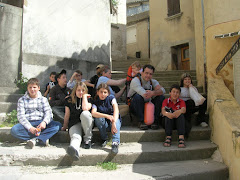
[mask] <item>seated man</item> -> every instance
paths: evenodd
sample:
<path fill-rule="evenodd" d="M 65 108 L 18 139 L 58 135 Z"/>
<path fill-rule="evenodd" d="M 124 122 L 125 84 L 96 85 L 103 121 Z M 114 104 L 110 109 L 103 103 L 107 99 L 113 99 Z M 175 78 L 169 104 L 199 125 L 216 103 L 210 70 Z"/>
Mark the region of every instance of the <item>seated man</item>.
<path fill-rule="evenodd" d="M 32 149 L 36 143 L 47 146 L 49 143 L 49 139 L 61 129 L 61 124 L 58 122 L 52 120 L 53 116 L 51 108 L 48 102 L 47 98 L 43 97 L 40 92 L 40 87 L 38 79 L 34 78 L 28 79 L 27 87 L 27 91 L 25 95 L 21 97 L 18 101 L 17 112 L 17 116 L 19 123 L 13 126 L 11 130 L 11 134 L 15 137 L 22 140 L 27 141 L 27 143 Z"/>
<path fill-rule="evenodd" d="M 174 128 L 175 126 L 177 129 L 179 138 L 179 142 L 178 147 L 180 148 L 184 148 L 185 146 L 184 138 L 185 130 L 185 119 L 183 114 L 186 112 L 186 107 L 185 102 L 181 99 L 179 99 L 180 94 L 181 90 L 179 86 L 180 85 L 172 85 L 170 89 L 170 96 L 169 98 L 164 100 L 162 106 L 162 113 L 165 119 L 164 125 L 165 127 L 166 139 L 163 145 L 166 147 L 172 146 L 171 145 L 171 141 L 172 131 Z"/>
<path fill-rule="evenodd" d="M 65 111 L 65 100 L 68 96 L 69 97 L 71 90 L 65 85 L 67 85 L 67 81 L 66 70 L 63 69 L 57 76 L 57 80 L 58 84 L 51 89 L 49 96 L 49 104 L 51 105 L 54 116 L 54 118 L 62 123 L 63 123 L 64 119 Z"/>
<path fill-rule="evenodd" d="M 71 77 L 67 84 L 67 87 L 71 89 L 73 89 L 74 85 L 75 87 L 76 82 L 81 82 L 79 81 L 84 82 L 87 80 L 83 79 L 82 78 L 82 72 L 80 70 L 76 70 Z"/>
<path fill-rule="evenodd" d="M 162 103 L 165 98 L 163 95 L 165 93 L 165 89 L 161 86 L 160 85 L 157 80 L 153 79 L 152 78 L 153 72 L 154 74 L 155 68 L 151 65 L 145 65 L 143 68 L 143 72 L 142 72 L 140 77 L 136 77 L 132 79 L 130 86 L 130 89 L 128 93 L 128 97 L 131 98 L 130 111 L 138 117 L 139 123 L 139 128 L 142 130 L 147 130 L 148 126 L 144 123 L 144 106 L 145 102 L 151 101 L 155 106 L 154 118 L 154 122 L 151 126 L 152 129 L 157 129 L 159 128 L 160 120 L 160 115 L 162 104 Z"/>

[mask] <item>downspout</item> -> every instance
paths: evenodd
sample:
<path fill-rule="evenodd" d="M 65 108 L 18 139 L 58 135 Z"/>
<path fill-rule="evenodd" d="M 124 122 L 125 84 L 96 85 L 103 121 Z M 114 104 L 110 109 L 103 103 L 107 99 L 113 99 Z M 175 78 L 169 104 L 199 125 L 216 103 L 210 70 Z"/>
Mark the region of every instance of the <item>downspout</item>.
<path fill-rule="evenodd" d="M 150 18 L 148 18 L 148 56 L 150 60 Z"/>
<path fill-rule="evenodd" d="M 207 92 L 207 75 L 205 74 L 207 74 L 206 70 L 207 72 L 206 63 L 206 44 L 205 29 L 205 24 L 204 9 L 204 4 L 203 0 L 201 0 L 202 12 L 202 23 L 203 39 L 203 50 L 204 66 L 204 88 L 203 86 L 204 92 L 208 93 Z"/>

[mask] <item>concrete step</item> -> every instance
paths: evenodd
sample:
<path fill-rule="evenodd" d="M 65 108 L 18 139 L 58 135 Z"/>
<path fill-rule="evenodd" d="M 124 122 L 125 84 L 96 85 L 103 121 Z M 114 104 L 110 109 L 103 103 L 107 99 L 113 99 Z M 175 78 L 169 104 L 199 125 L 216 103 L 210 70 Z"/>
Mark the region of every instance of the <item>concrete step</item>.
<path fill-rule="evenodd" d="M 148 129 L 150 130 L 141 130 L 135 126 L 136 127 L 123 126 L 121 129 L 120 137 L 122 142 L 163 142 L 165 138 L 165 132 L 163 128 L 156 130 Z M 211 130 L 209 127 L 205 128 L 194 126 L 189 136 L 188 140 L 194 141 L 203 140 L 207 140 L 209 139 L 211 134 Z M 0 141 L 3 142 L 18 142 L 18 140 L 12 136 L 11 137 L 10 131 L 11 127 L 2 127 L 4 128 L 0 128 Z M 70 142 L 69 133 L 65 131 L 61 131 L 51 138 L 51 142 L 60 143 L 66 143 Z M 100 142 L 100 135 L 99 131 L 97 127 L 96 126 L 93 130 L 93 142 Z M 177 140 L 177 132 L 173 130 L 173 140 Z M 111 137 L 111 133 L 109 133 L 109 137 Z"/>
<path fill-rule="evenodd" d="M 100 179 L 104 179 L 108 180 L 112 179 L 117 180 L 127 179 L 132 180 L 157 180 L 155 179 L 162 180 L 170 179 L 173 180 L 227 180 L 229 175 L 228 172 L 228 168 L 222 163 L 217 162 L 210 159 L 205 159 L 201 160 L 195 160 L 172 162 L 143 163 L 141 164 L 126 164 L 118 165 L 116 170 L 112 171 L 108 171 L 104 170 L 97 166 L 69 166 L 65 167 L 47 166 L 22 166 L 1 166 L 0 171 L 0 179 L 5 180 L 13 179 L 24 180 L 35 180 L 44 179 L 52 179 L 65 180 L 70 178 L 73 179 L 79 179 L 80 176 L 82 180 L 83 179 L 93 180 Z"/>
<path fill-rule="evenodd" d="M 0 93 L 6 93 L 13 94 L 11 93 L 19 94 L 20 93 L 21 95 L 19 88 L 15 87 L 1 87 L 0 89 Z"/>
<path fill-rule="evenodd" d="M 154 75 L 153 78 L 153 79 L 157 79 L 159 81 L 176 81 L 180 82 L 181 77 L 179 76 L 158 76 Z M 117 73 L 119 74 L 112 74 L 112 79 L 120 79 L 125 78 L 127 77 L 127 73 L 121 74 Z M 192 76 L 192 80 L 196 80 L 196 76 Z"/>
<path fill-rule="evenodd" d="M 17 103 L 9 102 L 0 102 L 0 113 L 8 113 L 15 109 L 16 111 L 17 107 Z"/>
<path fill-rule="evenodd" d="M 0 96 L 0 102 L 12 102 L 17 103 L 18 99 L 24 95 L 22 94 L 15 94 L 1 93 Z"/>
<path fill-rule="evenodd" d="M 119 147 L 119 151 L 117 155 L 111 153 L 111 147 L 107 146 L 103 148 L 100 147 L 100 144 L 94 144 L 91 149 L 82 149 L 81 147 L 80 154 L 81 156 L 79 161 L 74 161 L 66 154 L 66 150 L 69 144 L 55 144 L 51 143 L 50 147 L 41 147 L 37 146 L 33 149 L 29 149 L 23 144 L 1 143 L 0 154 L 0 165 L 22 165 L 45 166 L 69 166 L 73 165 L 84 166 L 95 165 L 100 162 L 109 162 L 109 161 L 120 164 L 152 163 L 155 162 L 179 161 L 188 160 L 193 160 L 210 158 L 215 150 L 217 149 L 217 146 L 208 140 L 201 141 L 186 141 L 187 148 L 177 148 L 177 142 L 172 142 L 172 146 L 167 148 L 162 146 L 164 145 L 159 142 L 152 142 L 130 143 L 121 143 Z"/>

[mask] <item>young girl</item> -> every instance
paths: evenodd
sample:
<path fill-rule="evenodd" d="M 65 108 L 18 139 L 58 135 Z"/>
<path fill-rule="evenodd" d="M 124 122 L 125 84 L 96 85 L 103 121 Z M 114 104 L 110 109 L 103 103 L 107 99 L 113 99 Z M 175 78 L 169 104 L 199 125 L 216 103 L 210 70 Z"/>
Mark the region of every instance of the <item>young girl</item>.
<path fill-rule="evenodd" d="M 107 131 L 111 130 L 112 134 L 112 152 L 116 154 L 118 153 L 118 148 L 120 141 L 120 133 L 121 121 L 117 102 L 114 96 L 110 95 L 110 91 L 108 85 L 104 83 L 103 83 L 98 86 L 96 99 L 92 107 L 92 114 L 95 119 L 95 123 L 99 129 L 101 137 L 102 141 L 103 139 L 102 147 L 106 146 L 108 138 Z"/>
<path fill-rule="evenodd" d="M 196 87 L 193 86 L 192 81 L 191 75 L 187 73 L 185 73 L 181 76 L 180 87 L 181 87 L 181 91 L 180 98 L 184 100 L 186 104 L 186 112 L 185 114 L 186 124 L 187 122 L 189 127 L 186 127 L 186 131 L 190 132 L 191 127 L 190 123 L 191 119 L 191 115 L 196 112 L 199 111 L 196 121 L 197 124 L 195 125 L 199 125 L 199 124 L 203 127 L 207 127 L 208 125 L 205 121 L 205 114 L 207 107 L 207 101 L 205 100 L 203 104 L 197 107 L 195 105 L 194 101 L 190 98 L 189 87 L 192 87 L 197 91 Z"/>
<path fill-rule="evenodd" d="M 74 161 L 79 160 L 79 149 L 81 144 L 82 138 L 82 128 L 85 135 L 84 136 L 84 148 L 87 149 L 91 148 L 92 129 L 93 123 L 93 119 L 91 114 L 89 110 L 90 110 L 92 105 L 89 101 L 88 97 L 89 97 L 87 86 L 82 82 L 76 82 L 76 85 L 75 85 L 69 98 L 66 103 L 65 107 L 65 111 L 64 124 L 62 128 L 64 132 L 68 127 L 69 131 L 70 137 L 71 138 L 70 145 L 67 150 L 67 153 L 71 156 Z"/>

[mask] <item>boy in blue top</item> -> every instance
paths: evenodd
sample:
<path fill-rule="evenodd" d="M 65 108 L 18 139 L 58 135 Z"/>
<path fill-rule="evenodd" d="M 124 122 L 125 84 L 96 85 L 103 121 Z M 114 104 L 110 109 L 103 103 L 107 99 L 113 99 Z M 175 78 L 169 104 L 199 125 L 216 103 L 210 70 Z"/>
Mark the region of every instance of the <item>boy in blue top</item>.
<path fill-rule="evenodd" d="M 27 87 L 27 91 L 24 96 L 21 97 L 18 101 L 17 112 L 17 116 L 19 123 L 13 126 L 11 130 L 11 134 L 15 137 L 22 140 L 26 141 L 30 148 L 33 148 L 37 142 L 42 145 L 47 146 L 49 139 L 61 129 L 61 124 L 52 120 L 53 116 L 51 108 L 48 102 L 47 98 L 43 97 L 40 92 L 40 87 L 38 79 L 34 78 L 28 79 Z M 42 130 L 41 131 L 39 136 L 38 129 Z"/>
<path fill-rule="evenodd" d="M 121 121 L 117 102 L 114 96 L 110 95 L 110 91 L 108 85 L 104 83 L 103 83 L 98 86 L 97 91 L 97 97 L 92 106 L 92 115 L 95 119 L 95 122 L 100 131 L 101 139 L 103 140 L 102 147 L 106 146 L 108 138 L 107 130 L 111 130 L 112 134 L 112 152 L 115 154 L 119 153 L 118 152 L 118 148 L 120 141 L 120 133 Z"/>

